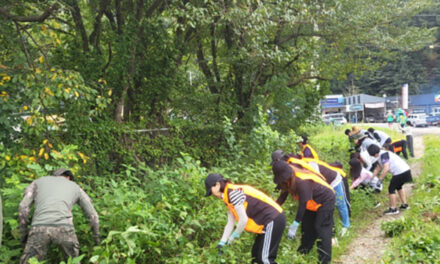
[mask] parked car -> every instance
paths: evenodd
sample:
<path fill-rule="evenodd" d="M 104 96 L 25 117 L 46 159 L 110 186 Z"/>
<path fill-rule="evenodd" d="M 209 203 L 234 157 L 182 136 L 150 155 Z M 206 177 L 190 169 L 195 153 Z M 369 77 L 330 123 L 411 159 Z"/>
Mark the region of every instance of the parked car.
<path fill-rule="evenodd" d="M 385 122 L 383 117 L 382 116 L 374 115 L 370 115 L 366 117 L 365 120 L 368 123 L 381 123 Z"/>
<path fill-rule="evenodd" d="M 333 113 L 329 114 L 326 114 L 322 116 L 323 120 L 325 124 L 329 124 L 332 122 L 335 124 L 347 124 L 347 119 L 345 118 L 343 113 Z"/>
<path fill-rule="evenodd" d="M 436 115 L 430 114 L 426 117 L 427 124 L 433 126 L 440 125 L 440 115 Z"/>
<path fill-rule="evenodd" d="M 427 115 L 423 113 L 418 113 L 416 114 L 411 114 L 408 116 L 408 120 L 412 125 L 412 126 L 416 127 L 421 126 L 425 127 L 428 126 L 427 119 Z"/>

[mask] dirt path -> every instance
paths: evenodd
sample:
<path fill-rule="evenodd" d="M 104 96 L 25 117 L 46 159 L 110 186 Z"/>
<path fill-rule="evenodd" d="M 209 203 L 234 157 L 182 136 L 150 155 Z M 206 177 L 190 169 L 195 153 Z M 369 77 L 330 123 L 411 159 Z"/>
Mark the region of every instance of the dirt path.
<path fill-rule="evenodd" d="M 388 200 L 387 198 L 378 210 L 378 218 L 371 223 L 368 228 L 358 231 L 359 236 L 353 240 L 347 248 L 348 250 L 347 255 L 343 255 L 339 259 L 334 261 L 334 263 L 343 264 L 368 264 L 379 263 L 386 250 L 389 240 L 390 239 L 385 237 L 383 232 L 380 227 L 382 222 L 393 220 L 397 218 L 402 217 L 402 213 L 390 216 L 383 216 L 382 211 L 386 209 L 388 204 Z M 415 158 L 418 159 L 423 156 L 424 151 L 423 136 L 414 136 L 414 144 Z M 420 159 L 411 164 L 412 177 L 418 177 L 422 168 Z M 410 204 L 410 197 L 414 184 L 405 184 L 404 189 L 407 195 Z"/>

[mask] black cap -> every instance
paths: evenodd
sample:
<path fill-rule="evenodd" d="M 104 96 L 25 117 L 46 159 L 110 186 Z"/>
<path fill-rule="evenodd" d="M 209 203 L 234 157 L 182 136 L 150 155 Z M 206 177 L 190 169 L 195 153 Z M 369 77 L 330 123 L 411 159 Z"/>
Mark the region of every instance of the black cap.
<path fill-rule="evenodd" d="M 376 154 L 380 152 L 380 148 L 379 146 L 375 144 L 371 144 L 367 149 L 368 152 L 370 156 L 375 156 Z"/>
<path fill-rule="evenodd" d="M 282 150 L 275 150 L 272 154 L 272 160 L 270 165 L 272 166 L 275 162 L 281 160 L 283 158 L 284 154 Z"/>
<path fill-rule="evenodd" d="M 216 183 L 224 179 L 222 175 L 213 173 L 211 174 L 209 174 L 205 180 L 206 195 L 205 193 L 205 195 L 206 197 L 211 195 L 211 187 L 216 185 Z"/>
<path fill-rule="evenodd" d="M 360 160 L 357 158 L 353 158 L 349 161 L 350 169 L 350 176 L 352 180 L 353 180 L 357 179 L 360 175 L 362 168 L 362 166 Z"/>
<path fill-rule="evenodd" d="M 61 168 L 53 172 L 53 175 L 56 176 L 68 176 L 72 182 L 74 179 L 73 174 L 69 169 L 63 168 Z"/>
<path fill-rule="evenodd" d="M 285 182 L 289 179 L 291 178 L 291 177 L 294 173 L 293 169 L 284 161 L 277 161 L 273 163 L 272 169 L 274 176 L 273 182 L 277 184 L 278 188 L 279 186 L 279 185 Z"/>

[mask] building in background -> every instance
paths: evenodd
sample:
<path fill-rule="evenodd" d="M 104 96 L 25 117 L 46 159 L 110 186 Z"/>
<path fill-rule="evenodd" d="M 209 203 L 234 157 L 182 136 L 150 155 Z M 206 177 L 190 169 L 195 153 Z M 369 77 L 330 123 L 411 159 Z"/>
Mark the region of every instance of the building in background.
<path fill-rule="evenodd" d="M 407 111 L 410 113 L 422 113 L 440 115 L 440 92 L 438 93 L 434 93 L 415 95 L 408 95 L 408 107 Z M 394 96 L 390 97 L 387 97 L 386 104 L 387 109 L 393 110 L 394 112 L 401 107 L 400 102 L 401 99 L 400 96 Z"/>
<path fill-rule="evenodd" d="M 365 120 L 365 122 L 383 122 L 386 111 L 385 102 L 385 98 L 363 94 L 353 95 L 344 97 L 341 95 L 328 95 L 325 99 L 321 101 L 321 112 L 323 116 L 326 115 L 336 113 L 344 113 L 345 117 L 349 122 L 354 123 L 361 122 Z"/>

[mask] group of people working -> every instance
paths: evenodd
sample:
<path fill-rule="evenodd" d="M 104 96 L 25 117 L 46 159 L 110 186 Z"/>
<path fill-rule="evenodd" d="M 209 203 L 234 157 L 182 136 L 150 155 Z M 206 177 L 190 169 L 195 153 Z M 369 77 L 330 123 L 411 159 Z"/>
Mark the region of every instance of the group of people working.
<path fill-rule="evenodd" d="M 409 165 L 400 157 L 400 153 L 403 153 L 404 158 L 409 159 L 406 151 L 407 145 L 407 141 L 403 140 L 397 140 L 393 141 L 385 132 L 371 128 L 364 130 L 355 126 L 350 130 L 346 130 L 345 133 L 349 138 L 350 142 L 354 144 L 353 149 L 359 150 L 350 156 L 350 172 L 353 182 L 350 189 L 356 188 L 360 185 L 365 186 L 369 186 L 378 191 L 382 191 L 382 183 L 387 174 L 391 172 L 392 176 L 388 190 L 390 207 L 383 213 L 386 215 L 398 214 L 399 210 L 396 206 L 396 201 L 397 197 L 395 193 L 397 192 L 402 203 L 399 209 L 409 209 L 407 202 L 405 193 L 402 187 L 406 183 L 412 182 L 412 177 Z M 409 149 L 412 158 L 414 154 L 412 143 L 412 135 L 407 132 L 411 130 L 405 129 L 407 139 L 410 144 Z"/>
<path fill-rule="evenodd" d="M 277 150 L 272 153 L 272 162 L 273 180 L 277 189 L 281 191 L 279 198 L 275 201 L 264 193 L 248 185 L 236 185 L 219 174 L 209 174 L 205 181 L 206 196 L 213 195 L 223 201 L 228 209 L 228 221 L 224 229 L 223 234 L 218 245 L 219 249 L 239 238 L 244 230 L 257 234 L 252 250 L 252 263 L 275 263 L 278 249 L 286 222 L 286 218 L 282 206 L 289 194 L 293 199 L 298 201 L 298 207 L 295 218 L 288 227 L 288 239 L 295 239 L 299 226 L 301 226 L 301 243 L 298 249 L 299 253 L 308 254 L 317 240 L 318 258 L 321 263 L 327 263 L 331 262 L 333 227 L 333 213 L 336 206 L 342 221 L 341 235 L 345 235 L 350 225 L 350 213 L 347 189 L 346 175 L 340 162 L 327 163 L 319 159 L 317 152 L 309 145 L 307 137 L 303 137 L 299 144 L 302 149 L 301 154 L 286 154 L 281 150 Z"/>
<path fill-rule="evenodd" d="M 288 227 L 288 239 L 294 239 L 301 225 L 301 243 L 297 252 L 307 254 L 317 241 L 319 263 L 330 263 L 332 253 L 332 237 L 334 233 L 333 215 L 335 207 L 338 211 L 342 225 L 339 233 L 344 236 L 350 226 L 350 202 L 348 180 L 340 162 L 327 163 L 319 158 L 317 153 L 308 143 L 308 138 L 304 136 L 298 143 L 302 150 L 301 154 L 286 154 L 281 150 L 277 150 L 272 153 L 272 161 L 273 181 L 280 192 L 280 196 L 276 201 L 261 191 L 248 185 L 236 184 L 216 173 L 209 174 L 205 180 L 206 196 L 213 196 L 222 200 L 228 208 L 228 220 L 218 245 L 219 251 L 225 246 L 238 239 L 244 230 L 257 234 L 252 250 L 252 263 L 275 263 L 278 249 L 286 224 L 286 217 L 282 206 L 289 195 L 299 203 L 295 218 Z M 33 181 L 26 189 L 19 207 L 19 224 L 24 250 L 19 263 L 24 264 L 32 257 L 43 260 L 51 243 L 58 244 L 67 256 L 75 257 L 79 255 L 79 245 L 73 224 L 72 207 L 78 203 L 89 218 L 95 243 L 100 243 L 99 218 L 88 195 L 74 182 L 74 176 L 70 170 L 62 168 L 54 172 L 52 176 L 43 177 Z M 389 171 L 393 176 L 388 188 L 390 203 L 390 207 L 384 214 L 397 214 L 400 209 L 409 209 L 402 186 L 412 180 L 409 166 L 387 144 L 393 145 L 393 141 L 383 132 L 371 128 L 366 131 L 356 127 L 346 133 L 357 152 L 350 156 L 351 189 L 356 188 L 367 181 L 376 178 L 374 186 L 380 190 L 383 180 Z M 29 220 L 32 204 L 34 204 L 34 212 L 31 225 Z M 398 210 L 396 190 L 402 203 Z"/>
<path fill-rule="evenodd" d="M 219 250 L 239 238 L 244 230 L 257 234 L 252 249 L 252 263 L 276 263 L 276 258 L 282 235 L 286 225 L 286 219 L 282 206 L 289 194 L 298 204 L 295 218 L 289 226 L 287 235 L 289 239 L 295 238 L 299 226 L 301 226 L 301 242 L 297 252 L 307 254 L 317 241 L 318 256 L 320 263 L 330 263 L 332 253 L 332 237 L 334 233 L 334 225 L 333 214 L 336 206 L 342 223 L 341 236 L 345 235 L 350 225 L 350 202 L 348 181 L 341 163 L 337 161 L 330 163 L 320 160 L 316 152 L 308 143 L 307 137 L 303 137 L 299 144 L 302 149 L 301 154 L 286 154 L 281 150 L 277 150 L 272 153 L 272 161 L 273 181 L 281 192 L 279 198 L 275 201 L 267 195 L 251 186 L 235 184 L 221 175 L 215 173 L 208 175 L 205 181 L 206 196 L 212 195 L 222 200 L 228 208 L 228 220 L 218 246 Z M 346 132 L 356 151 L 350 158 L 350 174 L 352 181 L 350 189 L 355 189 L 365 183 L 377 191 L 382 191 L 382 183 L 388 173 L 393 175 L 388 188 L 390 207 L 383 213 L 387 215 L 399 213 L 399 209 L 409 209 L 403 188 L 404 184 L 412 181 L 411 171 L 407 163 L 394 152 L 406 153 L 384 132 L 372 128 L 365 130 L 354 127 Z M 397 199 L 396 190 L 401 201 L 401 207 L 397 209 Z"/>

